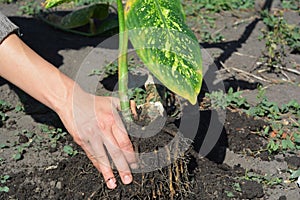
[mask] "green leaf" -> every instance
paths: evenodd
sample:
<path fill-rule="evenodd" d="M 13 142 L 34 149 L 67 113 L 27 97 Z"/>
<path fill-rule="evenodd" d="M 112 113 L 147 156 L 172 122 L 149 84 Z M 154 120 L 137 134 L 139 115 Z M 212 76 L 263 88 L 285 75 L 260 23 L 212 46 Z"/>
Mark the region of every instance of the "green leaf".
<path fill-rule="evenodd" d="M 291 149 L 295 149 L 295 144 L 289 139 L 288 138 L 287 143 L 288 147 Z"/>
<path fill-rule="evenodd" d="M 5 144 L 0 144 L 0 149 L 8 148 L 9 146 Z"/>
<path fill-rule="evenodd" d="M 296 133 L 293 134 L 295 140 L 293 141 L 296 143 L 300 144 L 300 135 Z"/>
<path fill-rule="evenodd" d="M 70 156 L 74 156 L 79 153 L 77 152 L 79 151 L 72 149 L 74 148 L 69 145 L 65 145 L 63 149 L 65 153 L 66 153 Z"/>
<path fill-rule="evenodd" d="M 63 149 L 64 151 L 65 152 L 70 155 L 71 153 L 72 155 L 73 149 L 71 146 L 67 145 L 66 146 L 65 145 Z"/>
<path fill-rule="evenodd" d="M 2 184 L 6 183 L 6 181 L 11 177 L 8 175 L 3 175 L 5 176 L 1 177 L 1 182 Z"/>
<path fill-rule="evenodd" d="M 0 185 L 0 192 L 7 192 L 5 193 L 9 192 L 9 188 L 7 186 L 1 187 Z"/>
<path fill-rule="evenodd" d="M 73 0 L 46 0 L 44 6 L 46 7 L 44 8 L 49 8 L 57 6 L 64 3 L 70 2 Z"/>
<path fill-rule="evenodd" d="M 109 8 L 108 4 L 95 4 L 88 6 L 78 10 L 76 10 L 65 16 L 61 19 L 60 26 L 62 26 L 67 29 L 68 29 L 79 27 L 88 24 L 92 18 L 96 18 L 100 20 L 102 20 L 106 18 L 108 16 L 109 12 L 108 8 Z"/>
<path fill-rule="evenodd" d="M 46 0 L 44 6 L 46 8 L 50 8 L 60 5 L 64 3 L 67 3 L 72 1 L 77 3 L 78 5 L 79 1 L 80 0 Z M 108 3 L 115 2 L 115 0 L 99 0 L 96 2 L 104 2 Z"/>
<path fill-rule="evenodd" d="M 14 154 L 13 157 L 14 160 L 17 161 L 22 159 L 22 154 L 18 152 L 19 153 Z"/>
<path fill-rule="evenodd" d="M 287 140 L 282 140 L 281 143 L 282 143 L 282 147 L 284 150 L 288 148 Z"/>
<path fill-rule="evenodd" d="M 300 175 L 300 169 L 299 169 L 295 171 L 294 170 L 290 177 L 291 179 L 295 179 L 299 177 Z"/>
<path fill-rule="evenodd" d="M 233 192 L 225 190 L 225 192 L 228 198 L 232 198 L 235 197 L 233 193 Z"/>
<path fill-rule="evenodd" d="M 168 1 L 164 0 L 128 0 L 125 9 L 125 20 L 129 35 L 130 40 L 140 58 L 152 73 L 168 88 L 179 95 L 187 99 L 194 105 L 197 101 L 197 96 L 200 91 L 202 79 L 202 60 L 200 47 L 195 36 L 185 23 L 185 18 L 181 4 L 179 0 Z"/>
<path fill-rule="evenodd" d="M 109 10 L 109 4 L 92 4 L 92 5 L 76 10 L 62 17 L 62 16 L 58 15 L 54 12 L 55 13 L 50 13 L 46 15 L 40 15 L 40 19 L 41 19 L 48 24 L 55 27 L 65 31 L 73 33 L 90 37 L 90 36 L 94 36 L 106 33 L 113 31 L 118 28 L 118 20 L 114 18 L 108 20 Z M 90 26 L 90 30 L 83 31 L 74 29 L 89 24 Z M 102 20 L 100 24 L 95 23 L 94 19 Z"/>

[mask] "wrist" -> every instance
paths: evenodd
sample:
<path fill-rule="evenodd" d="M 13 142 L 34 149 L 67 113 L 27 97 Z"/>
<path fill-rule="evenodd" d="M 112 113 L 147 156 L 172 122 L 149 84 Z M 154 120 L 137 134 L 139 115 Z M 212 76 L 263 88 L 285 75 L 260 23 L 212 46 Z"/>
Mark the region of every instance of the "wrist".
<path fill-rule="evenodd" d="M 48 91 L 52 91 L 51 92 L 47 93 L 45 98 L 49 107 L 57 113 L 61 113 L 65 111 L 73 102 L 75 92 L 82 91 L 82 90 L 78 84 L 74 81 L 62 73 L 62 72 L 58 71 L 58 79 L 55 80 L 58 81 L 54 83 Z"/>

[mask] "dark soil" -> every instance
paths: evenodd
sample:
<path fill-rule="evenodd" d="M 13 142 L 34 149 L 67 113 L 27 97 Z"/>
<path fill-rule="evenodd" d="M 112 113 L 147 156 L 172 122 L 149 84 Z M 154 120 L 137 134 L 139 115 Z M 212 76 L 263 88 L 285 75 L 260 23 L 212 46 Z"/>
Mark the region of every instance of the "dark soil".
<path fill-rule="evenodd" d="M 157 199 L 170 199 L 168 184 L 168 167 L 163 168 L 152 172 L 134 174 L 134 181 L 131 185 L 125 186 L 120 183 L 116 190 L 108 190 L 101 175 L 93 166 L 84 154 L 80 154 L 60 161 L 54 168 L 44 169 L 34 169 L 30 172 L 20 172 L 12 175 L 7 185 L 10 189 L 9 193 L 0 193 L 1 199 L 15 198 L 20 199 L 38 199 L 42 198 L 53 199 Z M 232 192 L 235 198 L 253 199 L 265 196 L 262 184 L 253 181 L 238 179 L 245 174 L 245 170 L 238 165 L 231 167 L 225 164 L 219 164 L 206 158 L 200 158 L 196 151 L 189 149 L 183 157 L 178 159 L 172 166 L 173 167 L 181 162 L 186 168 L 180 177 L 182 185 L 178 186 L 173 182 L 175 188 L 178 187 L 173 199 L 213 199 L 229 199 L 227 192 Z M 234 138 L 236 134 L 243 134 L 236 130 L 243 127 L 239 126 L 232 128 L 232 119 L 239 119 L 240 124 L 242 124 L 246 132 L 252 131 L 248 128 L 250 127 L 258 130 L 262 128 L 261 123 L 254 123 L 246 117 L 241 118 L 239 113 L 230 111 L 227 115 L 225 130 L 231 130 L 227 132 L 228 138 L 228 148 L 240 151 L 257 146 L 258 136 L 253 135 L 247 142 L 248 146 L 240 147 L 240 143 L 230 138 Z M 148 140 L 148 147 L 141 143 L 142 151 L 151 151 L 153 147 L 162 145 L 171 139 L 170 135 L 163 131 L 155 136 L 156 140 Z M 176 127 L 170 123 L 163 129 L 171 131 Z M 239 184 L 242 191 L 235 191 L 233 188 L 235 184 Z M 20 137 L 22 140 L 26 138 Z"/>

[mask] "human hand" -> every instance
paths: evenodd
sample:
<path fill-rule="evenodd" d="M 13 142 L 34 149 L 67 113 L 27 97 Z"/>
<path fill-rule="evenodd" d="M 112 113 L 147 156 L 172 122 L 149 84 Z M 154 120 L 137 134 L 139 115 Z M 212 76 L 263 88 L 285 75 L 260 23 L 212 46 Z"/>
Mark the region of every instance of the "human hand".
<path fill-rule="evenodd" d="M 130 167 L 137 166 L 133 148 L 122 122 L 117 112 L 119 105 L 117 99 L 108 97 L 96 97 L 85 92 L 71 79 L 62 73 L 55 67 L 41 57 L 31 49 L 15 34 L 11 34 L 0 44 L 0 75 L 17 86 L 36 99 L 55 111 L 60 117 L 65 126 L 76 142 L 81 146 L 97 169 L 102 173 L 107 183 L 108 188 L 113 189 L 116 187 L 116 180 L 114 177 L 106 151 L 106 149 L 118 170 L 124 184 L 128 184 L 132 182 L 132 177 Z"/>
<path fill-rule="evenodd" d="M 130 168 L 137 168 L 136 160 L 132 144 L 129 138 L 125 128 L 117 112 L 119 108 L 119 102 L 118 98 L 95 96 L 84 92 L 80 89 L 76 89 L 66 106 L 58 113 L 62 121 L 69 132 L 73 137 L 76 143 L 81 146 L 95 167 L 102 173 L 108 188 L 113 189 L 116 187 L 116 180 L 110 165 L 109 159 L 106 153 L 106 149 L 118 170 L 123 183 L 128 184 L 133 181 Z"/>

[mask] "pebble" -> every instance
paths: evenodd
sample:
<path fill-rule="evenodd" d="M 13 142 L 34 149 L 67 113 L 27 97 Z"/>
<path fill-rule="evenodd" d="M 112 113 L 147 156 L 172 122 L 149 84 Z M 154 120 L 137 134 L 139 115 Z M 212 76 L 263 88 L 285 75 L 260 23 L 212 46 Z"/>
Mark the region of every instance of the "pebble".
<path fill-rule="evenodd" d="M 61 188 L 62 190 L 62 184 L 59 180 L 56 184 L 56 188 L 60 190 Z"/>
<path fill-rule="evenodd" d="M 55 187 L 56 183 L 55 181 L 51 181 L 50 184 L 51 188 Z"/>

